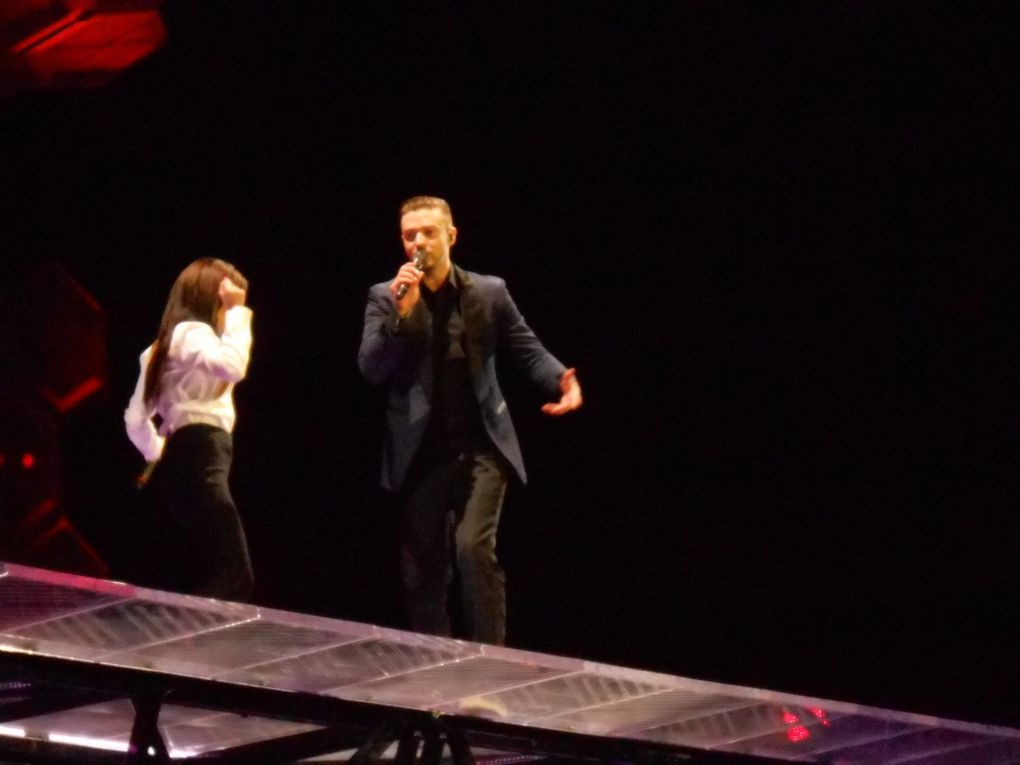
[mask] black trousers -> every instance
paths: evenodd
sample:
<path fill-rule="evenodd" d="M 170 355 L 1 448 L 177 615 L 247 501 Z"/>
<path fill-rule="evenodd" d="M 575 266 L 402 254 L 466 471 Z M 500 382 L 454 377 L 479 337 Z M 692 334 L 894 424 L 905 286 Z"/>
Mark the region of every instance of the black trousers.
<path fill-rule="evenodd" d="M 401 569 L 407 613 L 413 630 L 438 635 L 451 635 L 451 622 L 448 609 L 448 593 L 454 578 L 454 560 L 461 580 L 463 616 L 469 639 L 499 645 L 505 642 L 506 620 L 505 577 L 495 555 L 497 526 L 507 485 L 507 471 L 494 455 L 477 452 L 466 452 L 445 460 L 421 463 L 413 469 L 400 496 L 402 507 L 401 536 Z"/>
<path fill-rule="evenodd" d="M 141 540 L 138 552 L 146 560 L 138 583 L 155 588 L 230 600 L 244 600 L 250 596 L 254 582 L 245 534 L 228 486 L 228 479 L 233 453 L 231 434 L 216 426 L 197 424 L 179 428 L 167 441 L 163 454 L 143 492 L 143 504 L 151 534 L 151 538 Z"/>

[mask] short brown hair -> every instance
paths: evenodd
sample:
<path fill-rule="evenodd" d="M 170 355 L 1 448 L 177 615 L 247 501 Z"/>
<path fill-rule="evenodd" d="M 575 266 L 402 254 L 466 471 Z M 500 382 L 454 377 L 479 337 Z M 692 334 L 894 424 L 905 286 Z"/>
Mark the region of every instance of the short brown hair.
<path fill-rule="evenodd" d="M 452 212 L 448 202 L 440 197 L 422 195 L 412 197 L 404 201 L 401 205 L 399 211 L 399 217 L 403 217 L 404 214 L 415 210 L 436 208 L 440 209 L 446 218 L 448 227 L 453 225 Z"/>

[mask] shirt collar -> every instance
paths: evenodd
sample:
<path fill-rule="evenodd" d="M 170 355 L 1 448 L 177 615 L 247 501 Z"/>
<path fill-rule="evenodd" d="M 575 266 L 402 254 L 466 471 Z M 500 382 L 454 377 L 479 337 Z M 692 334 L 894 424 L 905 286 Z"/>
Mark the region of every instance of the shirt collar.
<path fill-rule="evenodd" d="M 454 290 L 460 292 L 460 284 L 457 275 L 457 270 L 451 262 L 450 270 L 448 276 L 447 281 Z"/>
<path fill-rule="evenodd" d="M 430 289 L 422 281 L 421 285 L 422 289 L 427 291 L 432 294 L 435 294 L 449 288 L 459 295 L 461 288 L 461 284 L 455 267 L 452 263 L 447 278 L 439 288 L 434 292 Z"/>

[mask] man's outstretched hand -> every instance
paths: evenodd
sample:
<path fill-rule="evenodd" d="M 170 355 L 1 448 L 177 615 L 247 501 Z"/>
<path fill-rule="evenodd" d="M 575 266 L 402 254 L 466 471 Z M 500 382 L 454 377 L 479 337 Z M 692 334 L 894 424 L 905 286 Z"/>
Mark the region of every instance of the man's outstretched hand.
<path fill-rule="evenodd" d="M 573 367 L 565 371 L 561 377 L 559 383 L 562 395 L 560 401 L 548 403 L 542 406 L 542 411 L 547 414 L 557 416 L 578 409 L 583 403 L 581 388 L 576 376 L 576 371 Z"/>

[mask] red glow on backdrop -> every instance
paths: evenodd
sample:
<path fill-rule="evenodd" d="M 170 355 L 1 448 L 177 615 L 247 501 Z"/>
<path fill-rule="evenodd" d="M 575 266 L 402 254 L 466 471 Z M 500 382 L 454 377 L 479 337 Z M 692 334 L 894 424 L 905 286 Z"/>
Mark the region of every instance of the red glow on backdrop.
<path fill-rule="evenodd" d="M 13 284 L 5 284 L 0 292 L 0 365 L 13 373 L 0 376 L 0 450 L 6 461 L 0 479 L 0 559 L 95 576 L 105 576 L 109 569 L 95 549 L 75 530 L 65 506 L 60 445 L 66 416 L 107 385 L 107 348 L 105 323 L 101 307 L 82 285 L 78 284 L 59 264 L 51 263 Z"/>
<path fill-rule="evenodd" d="M 99 86 L 105 84 L 118 74 L 161 47 L 166 39 L 166 30 L 157 7 L 162 0 L 21 0 L 0 9 L 0 73 L 20 87 Z"/>
<path fill-rule="evenodd" d="M 21 14 L 31 13 L 39 26 L 34 31 L 10 46 L 11 52 L 16 54 L 24 52 L 70 25 L 83 16 L 90 8 L 89 3 L 85 2 L 72 3 L 68 2 L 63 6 L 52 7 L 52 12 L 46 16 L 40 15 L 39 2 L 22 2 Z"/>
<path fill-rule="evenodd" d="M 101 84 L 118 72 L 129 67 L 161 46 L 165 38 L 165 31 L 160 15 L 156 10 L 88 16 L 76 21 L 48 39 L 33 47 L 26 53 L 29 67 L 41 81 L 48 81 L 68 75 L 85 75 L 95 80 L 95 84 Z"/>
<path fill-rule="evenodd" d="M 97 377 L 90 377 L 61 397 L 47 388 L 42 388 L 40 392 L 50 401 L 59 412 L 64 413 L 68 412 L 84 399 L 93 393 L 102 389 L 104 381 Z"/>
<path fill-rule="evenodd" d="M 46 498 L 41 501 L 25 515 L 20 524 L 22 529 L 44 525 L 60 517 L 59 509 L 59 505 L 56 499 L 52 498 Z"/>

